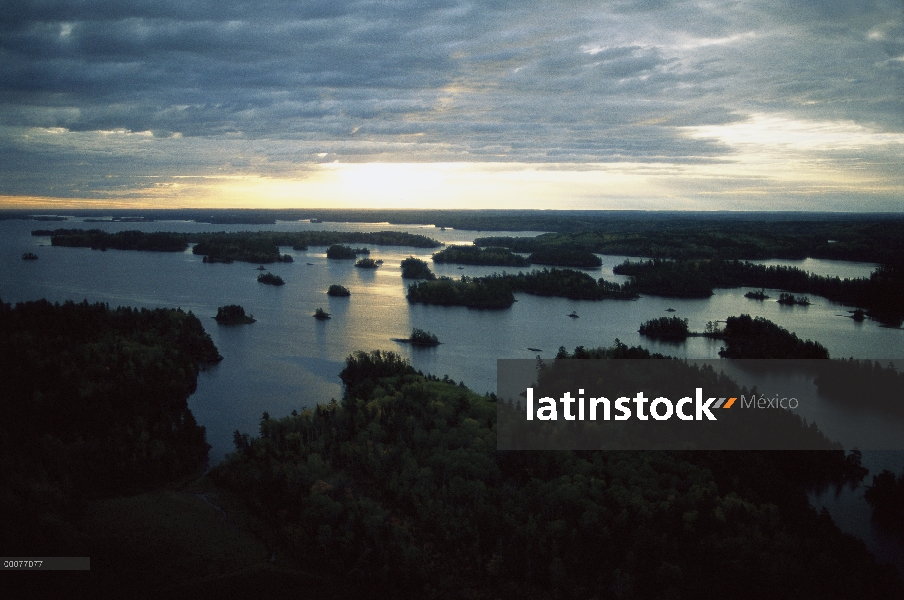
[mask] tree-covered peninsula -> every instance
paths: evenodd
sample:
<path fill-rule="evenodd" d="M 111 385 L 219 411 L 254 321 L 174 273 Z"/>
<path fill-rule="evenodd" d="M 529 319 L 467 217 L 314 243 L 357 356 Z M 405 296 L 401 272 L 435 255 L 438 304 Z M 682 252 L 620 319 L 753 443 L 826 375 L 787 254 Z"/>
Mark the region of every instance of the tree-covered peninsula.
<path fill-rule="evenodd" d="M 749 359 L 828 359 L 829 354 L 826 348 L 816 341 L 802 340 L 795 334 L 762 317 L 753 318 L 745 314 L 737 317 L 728 317 L 725 327 L 720 336 L 726 341 L 726 346 L 718 354 L 724 358 Z"/>
<path fill-rule="evenodd" d="M 0 360 L 5 372 L 0 381 L 0 454 L 3 465 L 4 491 L 0 498 L 5 525 L 0 531 L 0 546 L 23 556 L 72 556 L 76 522 L 83 516 L 87 501 L 145 489 L 193 473 L 206 463 L 208 448 L 204 428 L 197 425 L 186 401 L 195 390 L 199 366 L 221 358 L 197 317 L 171 309 L 111 309 L 103 304 L 52 304 L 44 300 L 11 306 L 0 302 Z"/>
<path fill-rule="evenodd" d="M 420 375 L 397 355 L 378 351 L 350 356 L 340 376 L 346 388 L 341 401 L 318 405 L 291 417 L 262 419 L 258 436 L 235 433 L 236 451 L 211 472 L 214 480 L 238 494 L 294 559 L 334 583 L 335 591 L 362 597 L 507 598 L 772 598 L 817 597 L 830 600 L 854 597 L 900 598 L 902 584 L 891 567 L 879 567 L 860 542 L 840 532 L 828 516 L 814 511 L 807 501 L 806 486 L 826 473 L 846 471 L 849 462 L 841 452 L 508 452 L 496 450 L 497 401 L 494 397 L 478 395 L 450 380 Z"/>

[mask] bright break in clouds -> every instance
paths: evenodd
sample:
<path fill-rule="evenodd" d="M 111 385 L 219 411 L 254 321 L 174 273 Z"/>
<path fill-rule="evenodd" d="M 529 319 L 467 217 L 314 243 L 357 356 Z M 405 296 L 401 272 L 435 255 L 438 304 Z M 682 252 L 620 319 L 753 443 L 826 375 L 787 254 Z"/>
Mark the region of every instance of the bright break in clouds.
<path fill-rule="evenodd" d="M 591 208 L 775 209 L 899 211 L 904 183 L 904 10 L 900 1 L 708 2 L 548 2 L 364 1 L 360 2 L 108 1 L 20 1 L 0 12 L 0 206 L 58 202 L 62 205 L 209 206 L 460 206 Z"/>

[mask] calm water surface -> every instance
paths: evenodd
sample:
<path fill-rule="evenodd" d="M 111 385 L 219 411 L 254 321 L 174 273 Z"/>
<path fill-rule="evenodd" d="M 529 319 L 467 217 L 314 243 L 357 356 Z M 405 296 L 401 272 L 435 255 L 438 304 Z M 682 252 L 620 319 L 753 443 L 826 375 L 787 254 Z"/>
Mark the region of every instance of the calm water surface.
<path fill-rule="evenodd" d="M 773 301 L 753 301 L 743 297 L 748 288 L 717 290 L 712 298 L 691 300 L 645 297 L 632 301 L 575 301 L 518 294 L 514 307 L 496 312 L 408 304 L 399 264 L 408 255 L 428 260 L 434 249 L 371 247 L 371 257 L 385 261 L 378 270 L 357 269 L 351 261 L 326 260 L 324 246 L 302 251 L 283 248 L 296 262 L 268 266 L 287 282 L 279 288 L 256 283 L 255 264 L 206 264 L 192 253 L 162 253 L 51 247 L 48 238 L 30 236 L 30 230 L 68 227 L 155 231 L 320 230 L 367 231 L 393 230 L 420 233 L 446 243 L 468 243 L 491 232 L 440 230 L 431 226 L 289 222 L 260 226 L 207 225 L 190 222 L 123 223 L 38 222 L 0 220 L 0 297 L 4 302 L 84 300 L 140 307 L 179 307 L 199 316 L 225 360 L 202 373 L 189 404 L 199 423 L 206 426 L 212 464 L 232 449 L 232 431 L 256 432 L 263 411 L 277 417 L 342 395 L 338 374 L 346 357 L 355 350 L 389 350 L 407 357 L 417 369 L 463 382 L 478 393 L 496 391 L 496 359 L 552 357 L 559 348 L 610 346 L 616 338 L 629 345 L 641 345 L 655 352 L 690 358 L 718 358 L 719 341 L 693 337 L 681 344 L 656 343 L 640 337 L 636 329 L 645 320 L 673 314 L 688 319 L 691 330 L 702 331 L 707 322 L 745 313 L 766 318 L 804 338 L 818 340 L 835 358 L 904 359 L 904 331 L 849 319 L 851 309 L 811 295 L 812 306 L 785 307 Z M 861 537 L 879 557 L 904 564 L 902 545 L 872 528 L 861 489 L 829 490 L 811 497 L 816 506 L 826 506 L 844 529 Z M 809 259 L 802 261 L 759 261 L 765 264 L 789 264 L 823 276 L 865 277 L 876 267 L 871 264 Z M 851 416 L 843 408 L 823 406 L 818 416 L 808 415 L 831 437 L 844 443 Z M 211 317 L 224 304 L 240 304 L 258 320 L 250 326 L 219 326 Z M 899 473 L 904 464 L 903 453 L 865 452 L 865 463 L 873 474 L 886 467 Z M 443 344 L 433 348 L 417 348 L 391 341 L 409 335 L 413 326 L 435 332 Z M 483 276 L 504 269 L 436 264 L 431 266 L 439 276 Z M 603 267 L 586 272 L 613 281 L 624 281 L 611 270 L 627 257 L 603 256 Z M 342 284 L 352 292 L 349 298 L 330 298 L 325 293 L 330 284 Z M 872 416 L 893 434 L 904 429 L 903 420 Z M 319 321 L 311 317 L 318 306 L 333 314 L 331 321 Z M 38 261 L 21 261 L 22 252 L 37 253 Z M 509 232 L 504 235 L 535 235 L 539 232 Z M 567 317 L 574 310 L 581 318 Z"/>

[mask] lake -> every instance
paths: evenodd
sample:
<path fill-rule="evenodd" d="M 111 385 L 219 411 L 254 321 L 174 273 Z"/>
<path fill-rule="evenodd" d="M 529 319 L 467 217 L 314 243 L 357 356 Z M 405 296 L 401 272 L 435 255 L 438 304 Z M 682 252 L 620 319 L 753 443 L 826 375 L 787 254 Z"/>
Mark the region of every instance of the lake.
<path fill-rule="evenodd" d="M 180 221 L 145 223 L 85 223 L 73 218 L 65 222 L 0 221 L 0 297 L 5 303 L 32 300 L 108 302 L 111 306 L 178 307 L 198 315 L 225 360 L 202 373 L 189 405 L 199 423 L 206 427 L 212 465 L 233 449 L 232 431 L 257 433 L 262 413 L 277 417 L 342 395 L 339 373 L 347 356 L 354 351 L 379 349 L 400 353 L 417 369 L 461 381 L 478 393 L 496 391 L 496 359 L 553 357 L 559 348 L 610 346 L 616 339 L 661 353 L 690 358 L 718 358 L 719 340 L 692 338 L 681 344 L 655 342 L 639 336 L 636 329 L 647 319 L 673 315 L 688 319 L 691 330 L 702 331 L 707 322 L 745 313 L 766 318 L 804 338 L 821 342 L 834 358 L 851 357 L 883 360 L 904 358 L 904 330 L 883 327 L 873 321 L 855 322 L 846 307 L 812 295 L 812 306 L 785 307 L 772 300 L 756 301 L 743 297 L 750 288 L 721 289 L 708 299 L 677 299 L 646 296 L 634 301 L 581 301 L 516 294 L 517 302 L 510 309 L 491 311 L 409 304 L 405 298 L 408 282 L 401 279 L 400 262 L 409 255 L 428 260 L 435 250 L 371 246 L 371 257 L 385 262 L 376 270 L 356 269 L 351 260 L 327 260 L 324 246 L 302 251 L 283 248 L 296 262 L 268 266 L 287 282 L 278 288 L 257 283 L 256 264 L 206 264 L 192 253 L 161 253 L 52 247 L 47 237 L 31 237 L 31 229 L 96 228 L 107 230 L 177 231 L 318 230 L 363 231 L 395 230 L 423 234 L 446 243 L 471 243 L 475 237 L 490 235 L 534 236 L 541 232 L 478 232 L 391 224 L 279 222 L 275 225 L 209 225 Z M 881 536 L 871 527 L 861 488 L 812 495 L 815 505 L 828 507 L 837 522 L 866 541 L 878 556 L 896 556 L 900 567 L 903 553 L 901 543 Z M 846 277 L 867 277 L 876 265 L 809 259 L 802 261 L 758 261 L 767 264 L 790 264 L 818 274 Z M 258 320 L 250 326 L 219 326 L 213 319 L 218 306 L 239 303 Z M 842 408 L 822 411 L 816 423 L 832 438 L 843 442 L 850 415 Z M 904 453 L 864 453 L 865 464 L 873 474 L 886 467 L 899 473 L 904 463 Z M 414 326 L 431 331 L 443 342 L 439 347 L 421 348 L 395 342 L 391 338 L 407 337 Z M 480 276 L 505 270 L 501 268 L 431 264 L 436 275 Z M 603 256 L 603 267 L 586 272 L 613 281 L 624 281 L 611 270 L 627 257 Z M 331 284 L 342 284 L 352 292 L 349 298 L 329 298 L 325 292 Z M 893 431 L 904 431 L 904 422 L 879 415 L 872 417 Z M 319 306 L 333 315 L 329 321 L 318 321 L 311 316 Z M 21 254 L 34 251 L 40 260 L 22 261 Z M 574 310 L 580 318 L 566 316 Z"/>

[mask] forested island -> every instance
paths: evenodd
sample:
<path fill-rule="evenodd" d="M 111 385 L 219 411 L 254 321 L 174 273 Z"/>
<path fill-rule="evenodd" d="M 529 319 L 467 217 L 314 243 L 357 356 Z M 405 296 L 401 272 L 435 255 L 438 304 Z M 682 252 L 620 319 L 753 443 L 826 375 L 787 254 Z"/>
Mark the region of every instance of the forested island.
<path fill-rule="evenodd" d="M 249 324 L 256 321 L 252 315 L 246 315 L 243 307 L 239 305 L 227 305 L 218 308 L 217 314 L 214 318 L 218 323 L 226 325 L 245 324 Z"/>
<path fill-rule="evenodd" d="M 329 296 L 336 297 L 347 297 L 351 295 L 349 290 L 345 286 L 334 284 L 329 286 L 327 293 Z"/>
<path fill-rule="evenodd" d="M 811 303 L 809 297 L 803 296 L 794 296 L 793 294 L 785 293 L 781 293 L 777 302 L 777 303 L 789 306 L 793 306 L 797 305 L 804 306 L 809 306 Z"/>
<path fill-rule="evenodd" d="M 285 281 L 279 275 L 275 275 L 269 272 L 258 274 L 257 281 L 260 283 L 276 286 L 280 286 L 285 284 Z"/>
<path fill-rule="evenodd" d="M 486 309 L 501 309 L 510 307 L 515 301 L 511 287 L 501 278 L 473 278 L 464 276 L 459 280 L 443 277 L 412 284 L 408 287 L 407 296 L 408 302 Z"/>
<path fill-rule="evenodd" d="M 30 261 L 33 260 L 37 260 L 38 256 L 31 252 L 26 252 L 22 254 L 22 260 Z"/>
<path fill-rule="evenodd" d="M 589 300 L 618 299 L 625 300 L 634 299 L 638 297 L 631 286 L 608 282 L 602 279 L 595 280 L 586 273 L 565 269 L 544 269 L 527 273 L 509 274 L 505 273 L 476 278 L 464 276 L 459 280 L 443 277 L 409 285 L 408 292 L 409 301 L 433 304 L 466 306 L 476 308 L 507 308 L 515 302 L 513 292 L 522 292 L 537 295 Z"/>
<path fill-rule="evenodd" d="M 703 261 L 654 259 L 640 262 L 626 261 L 613 269 L 614 273 L 631 276 L 631 284 L 638 292 L 654 295 L 681 297 L 707 297 L 712 295 L 714 287 L 763 287 L 816 294 L 837 302 L 867 309 L 866 314 L 882 322 L 898 326 L 904 318 L 904 304 L 900 300 L 904 295 L 904 265 L 878 267 L 868 278 L 845 279 L 815 275 L 794 267 L 762 265 L 748 262 L 715 260 Z M 784 303 L 788 303 L 787 295 Z"/>
<path fill-rule="evenodd" d="M 489 277 L 500 277 L 510 285 L 513 291 L 523 292 L 535 295 L 562 297 L 579 300 L 599 300 L 610 299 L 629 300 L 636 299 L 638 296 L 632 285 L 609 282 L 601 278 L 596 280 L 586 273 L 569 269 L 553 269 L 536 270 L 526 273 L 494 275 Z"/>
<path fill-rule="evenodd" d="M 505 248 L 497 247 L 481 248 L 477 246 L 457 245 L 452 245 L 432 255 L 432 260 L 437 263 L 447 263 L 492 266 L 530 266 L 529 260 L 516 254 Z"/>
<path fill-rule="evenodd" d="M 148 233 L 137 231 L 125 231 L 113 233 L 108 233 L 99 229 L 56 229 L 52 230 L 32 230 L 32 236 L 51 236 L 51 244 L 55 246 L 74 247 L 85 247 L 97 250 L 113 249 L 170 252 L 184 252 L 188 247 L 189 241 L 185 234 L 164 232 Z"/>
<path fill-rule="evenodd" d="M 671 317 L 661 317 L 657 319 L 652 319 L 645 322 L 641 325 L 638 331 L 640 335 L 653 338 L 664 339 L 683 340 L 691 335 L 688 325 L 688 320 L 675 316 Z"/>
<path fill-rule="evenodd" d="M 432 280 L 436 278 L 435 274 L 431 270 L 427 262 L 413 257 L 408 257 L 401 262 L 402 276 L 403 279 L 423 279 Z"/>
<path fill-rule="evenodd" d="M 375 269 L 380 266 L 381 262 L 368 257 L 356 260 L 354 267 L 366 269 Z"/>
<path fill-rule="evenodd" d="M 536 264 L 582 268 L 595 268 L 601 266 L 602 262 L 600 258 L 593 253 L 574 247 L 545 247 L 535 251 L 527 259 L 514 253 L 509 248 L 492 246 L 481 247 L 476 244 L 472 246 L 462 245 L 451 246 L 433 255 L 434 262 L 443 263 L 463 264 L 489 266 L 511 266 L 518 267 Z"/>
<path fill-rule="evenodd" d="M 326 312 L 322 308 L 318 307 L 313 315 L 316 319 L 322 321 L 331 319 L 331 314 Z"/>
<path fill-rule="evenodd" d="M 422 248 L 435 248 L 443 244 L 422 235 L 391 231 L 375 232 L 339 232 L 317 231 L 291 232 L 258 232 L 182 233 L 126 231 L 110 233 L 97 229 L 88 230 L 74 229 L 56 229 L 52 230 L 33 230 L 32 236 L 51 236 L 51 244 L 56 246 L 85 247 L 103 250 L 107 249 L 181 252 L 187 250 L 189 243 L 194 243 L 193 254 L 208 256 L 208 262 L 221 262 L 238 261 L 263 264 L 278 262 L 293 262 L 290 255 L 280 253 L 279 246 L 290 246 L 295 250 L 307 250 L 309 246 L 328 246 L 336 244 L 361 243 L 391 246 L 410 246 Z M 359 248 L 362 254 L 367 248 Z"/>
<path fill-rule="evenodd" d="M 436 335 L 420 328 L 413 328 L 409 338 L 393 338 L 393 341 L 404 343 L 409 343 L 416 346 L 436 346 L 441 343 Z"/>
<path fill-rule="evenodd" d="M 333 244 L 326 250 L 326 257 L 329 259 L 337 259 L 341 260 L 346 259 L 354 260 L 357 256 L 355 250 L 348 246 L 340 244 Z"/>
<path fill-rule="evenodd" d="M 805 496 L 808 485 L 855 471 L 856 456 L 846 458 L 842 452 L 496 452 L 496 399 L 478 395 L 451 380 L 420 375 L 396 354 L 377 351 L 350 355 L 340 376 L 346 388 L 341 399 L 277 419 L 264 415 L 257 438 L 235 432 L 236 451 L 210 473 L 213 480 L 245 499 L 247 508 L 261 517 L 292 558 L 334 582 L 336 595 L 353 589 L 356 597 L 599 598 L 736 598 L 741 597 L 900 598 L 901 582 L 891 567 L 878 567 L 861 542 L 840 532 L 827 515 L 811 509 Z M 649 357 L 649 352 L 618 345 L 606 351 L 576 349 L 573 356 L 611 354 L 635 358 Z"/>

